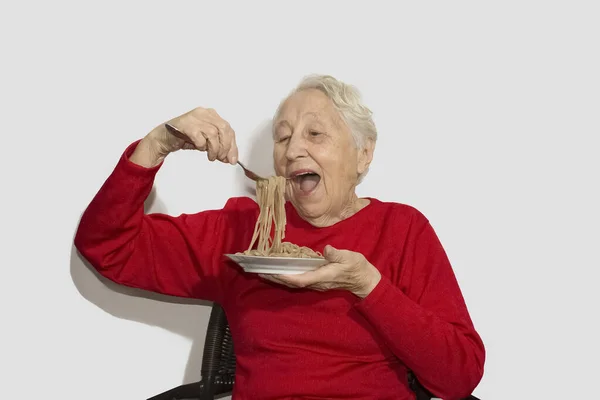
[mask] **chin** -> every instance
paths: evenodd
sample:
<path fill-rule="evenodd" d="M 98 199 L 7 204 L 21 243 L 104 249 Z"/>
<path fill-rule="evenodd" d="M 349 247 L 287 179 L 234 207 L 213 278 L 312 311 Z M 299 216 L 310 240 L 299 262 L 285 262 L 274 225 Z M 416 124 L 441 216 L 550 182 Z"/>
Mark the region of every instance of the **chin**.
<path fill-rule="evenodd" d="M 325 199 L 322 198 L 318 199 L 317 196 L 293 196 L 292 194 L 291 201 L 298 212 L 302 217 L 310 219 L 316 219 L 324 215 L 328 208 Z"/>

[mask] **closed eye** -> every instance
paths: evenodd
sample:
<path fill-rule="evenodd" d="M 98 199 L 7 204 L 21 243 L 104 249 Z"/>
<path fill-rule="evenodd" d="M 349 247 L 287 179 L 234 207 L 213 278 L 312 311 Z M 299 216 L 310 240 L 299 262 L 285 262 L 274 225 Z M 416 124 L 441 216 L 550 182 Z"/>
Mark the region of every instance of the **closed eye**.
<path fill-rule="evenodd" d="M 314 131 L 310 131 L 309 133 L 312 137 L 316 137 L 321 135 L 323 133 L 316 131 L 312 130 Z"/>

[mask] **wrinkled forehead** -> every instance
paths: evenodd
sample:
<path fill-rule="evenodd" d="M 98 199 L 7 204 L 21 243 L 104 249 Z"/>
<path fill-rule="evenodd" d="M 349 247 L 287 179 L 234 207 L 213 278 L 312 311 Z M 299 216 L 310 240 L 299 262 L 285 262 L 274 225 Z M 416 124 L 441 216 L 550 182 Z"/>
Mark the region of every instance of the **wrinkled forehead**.
<path fill-rule="evenodd" d="M 285 125 L 293 126 L 301 122 L 312 122 L 321 124 L 325 126 L 338 125 L 340 120 L 339 114 L 335 109 L 331 100 L 322 91 L 315 89 L 307 89 L 293 94 L 283 101 L 277 113 L 273 122 L 273 130 Z"/>

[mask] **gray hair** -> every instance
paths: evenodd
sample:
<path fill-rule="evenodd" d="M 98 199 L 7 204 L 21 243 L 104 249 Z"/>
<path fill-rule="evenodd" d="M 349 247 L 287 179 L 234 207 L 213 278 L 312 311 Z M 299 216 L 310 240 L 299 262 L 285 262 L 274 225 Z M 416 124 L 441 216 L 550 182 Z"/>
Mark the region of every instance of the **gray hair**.
<path fill-rule="evenodd" d="M 324 93 L 332 102 L 339 115 L 349 128 L 355 143 L 358 149 L 363 149 L 369 139 L 375 143 L 377 139 L 377 130 L 374 122 L 372 118 L 372 111 L 362 103 L 361 94 L 355 86 L 347 84 L 329 75 L 319 75 L 315 74 L 304 77 L 296 88 L 288 95 L 288 97 L 300 91 L 310 89 L 317 89 Z M 368 167 L 357 179 L 360 183 L 368 171 Z M 275 119 L 277 118 L 284 100 L 278 108 L 275 114 Z"/>

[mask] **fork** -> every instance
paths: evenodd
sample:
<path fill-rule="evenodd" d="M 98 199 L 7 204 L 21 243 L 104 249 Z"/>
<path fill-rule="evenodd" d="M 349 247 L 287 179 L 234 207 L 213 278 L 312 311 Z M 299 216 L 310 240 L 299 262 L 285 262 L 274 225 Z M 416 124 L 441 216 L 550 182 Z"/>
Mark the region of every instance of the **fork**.
<path fill-rule="evenodd" d="M 165 127 L 169 133 L 189 143 L 193 144 L 192 140 L 184 133 L 180 130 L 172 125 L 166 122 Z M 266 179 L 259 175 L 249 169 L 238 160 L 237 164 L 243 169 L 245 176 L 254 181 L 262 180 Z"/>

